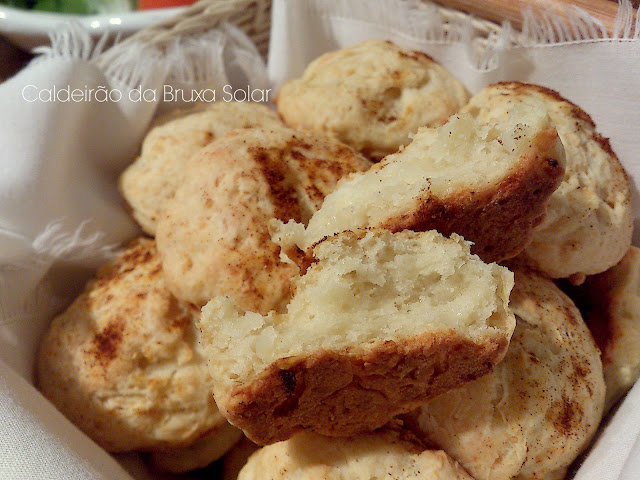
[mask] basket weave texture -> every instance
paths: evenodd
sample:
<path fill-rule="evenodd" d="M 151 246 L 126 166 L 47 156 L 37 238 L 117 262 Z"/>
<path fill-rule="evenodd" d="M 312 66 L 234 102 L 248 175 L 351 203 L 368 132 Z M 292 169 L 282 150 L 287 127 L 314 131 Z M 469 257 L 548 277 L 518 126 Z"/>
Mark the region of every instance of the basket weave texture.
<path fill-rule="evenodd" d="M 201 0 L 174 17 L 140 31 L 128 38 L 125 42 L 141 42 L 157 46 L 161 48 L 174 38 L 197 34 L 218 27 L 221 23 L 226 22 L 233 24 L 245 33 L 254 42 L 262 56 L 266 59 L 268 52 L 270 25 L 271 0 Z M 495 23 L 485 20 L 471 17 L 471 21 L 478 39 L 482 42 L 500 31 L 501 27 Z M 463 12 L 447 8 L 424 0 L 423 4 L 427 4 L 438 9 L 445 23 L 445 29 L 447 24 L 458 24 L 463 18 L 469 19 L 469 15 Z"/>

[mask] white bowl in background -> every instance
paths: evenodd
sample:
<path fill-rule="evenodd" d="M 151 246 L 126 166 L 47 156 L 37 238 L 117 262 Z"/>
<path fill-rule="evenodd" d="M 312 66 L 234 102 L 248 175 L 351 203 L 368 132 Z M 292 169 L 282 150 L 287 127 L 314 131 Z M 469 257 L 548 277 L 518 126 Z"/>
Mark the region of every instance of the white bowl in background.
<path fill-rule="evenodd" d="M 180 13 L 186 7 L 177 7 L 115 13 L 82 15 L 35 11 L 19 9 L 0 4 L 0 35 L 5 37 L 14 45 L 28 51 L 38 46 L 49 44 L 49 32 L 54 31 L 64 23 L 70 21 L 78 23 L 86 28 L 97 37 L 106 33 L 117 34 L 125 37 L 139 30 L 157 23 Z"/>

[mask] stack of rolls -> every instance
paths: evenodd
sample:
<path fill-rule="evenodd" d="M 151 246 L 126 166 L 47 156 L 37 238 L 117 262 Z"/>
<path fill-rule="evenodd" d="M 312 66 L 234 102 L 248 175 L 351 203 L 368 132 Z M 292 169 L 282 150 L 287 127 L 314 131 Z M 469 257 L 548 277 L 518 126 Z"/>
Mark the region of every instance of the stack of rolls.
<path fill-rule="evenodd" d="M 152 125 L 138 157 L 120 176 L 120 188 L 144 234 L 101 270 L 69 308 L 55 318 L 40 345 L 38 367 L 39 389 L 74 423 L 109 452 L 146 451 L 155 469 L 177 473 L 203 468 L 224 456 L 224 480 L 316 479 L 562 480 L 574 460 L 588 447 L 604 415 L 640 375 L 640 349 L 629 339 L 638 337 L 640 256 L 631 244 L 632 216 L 628 179 L 609 144 L 586 113 L 557 93 L 537 85 L 516 82 L 494 83 L 472 97 L 461 82 L 429 56 L 384 41 L 370 40 L 317 58 L 301 76 L 283 85 L 276 98 L 277 112 L 264 104 L 221 102 L 172 113 Z"/>

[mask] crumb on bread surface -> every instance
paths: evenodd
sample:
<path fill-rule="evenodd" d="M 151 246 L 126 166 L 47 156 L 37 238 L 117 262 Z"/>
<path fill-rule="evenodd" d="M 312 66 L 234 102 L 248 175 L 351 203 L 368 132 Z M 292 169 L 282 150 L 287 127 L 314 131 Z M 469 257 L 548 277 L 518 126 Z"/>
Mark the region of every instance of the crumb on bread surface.
<path fill-rule="evenodd" d="M 200 324 L 215 386 L 214 391 L 220 409 L 255 442 L 263 444 L 288 438 L 294 431 L 307 427 L 328 435 L 352 434 L 381 426 L 394 415 L 437 394 L 489 371 L 504 355 L 515 321 L 507 306 L 513 276 L 508 270 L 495 264 L 486 264 L 470 252 L 470 245 L 457 235 L 449 239 L 434 231 L 392 233 L 384 229 L 358 233 L 344 232 L 321 242 L 314 248 L 315 262 L 294 284 L 295 293 L 284 314 L 270 313 L 266 316 L 242 311 L 228 298 L 216 297 L 204 307 Z"/>

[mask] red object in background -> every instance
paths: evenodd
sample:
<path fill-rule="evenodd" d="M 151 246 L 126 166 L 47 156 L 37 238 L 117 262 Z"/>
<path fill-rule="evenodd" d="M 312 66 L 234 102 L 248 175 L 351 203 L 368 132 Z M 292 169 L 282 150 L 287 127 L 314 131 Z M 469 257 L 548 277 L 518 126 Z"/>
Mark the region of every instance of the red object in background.
<path fill-rule="evenodd" d="M 189 5 L 193 4 L 197 0 L 138 0 L 137 5 L 139 10 L 143 10 L 152 9 L 173 7 Z"/>

